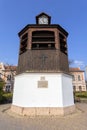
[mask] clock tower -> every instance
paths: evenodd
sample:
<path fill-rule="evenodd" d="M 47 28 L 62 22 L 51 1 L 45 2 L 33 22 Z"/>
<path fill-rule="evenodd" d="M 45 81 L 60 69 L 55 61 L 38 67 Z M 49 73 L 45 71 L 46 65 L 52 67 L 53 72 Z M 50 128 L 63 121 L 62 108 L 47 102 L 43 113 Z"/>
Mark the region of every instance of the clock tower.
<path fill-rule="evenodd" d="M 69 73 L 68 54 L 68 50 L 67 43 L 68 32 L 64 29 L 58 24 L 51 24 L 51 18 L 48 14 L 44 13 L 42 13 L 36 16 L 36 24 L 29 24 L 24 27 L 18 34 L 20 41 L 19 55 L 18 66 L 17 75 L 15 78 L 14 90 L 13 97 L 13 101 L 11 109 L 17 113 L 20 111 L 20 114 L 25 115 L 63 115 L 67 114 L 72 113 L 75 109 L 73 98 L 72 78 L 70 74 Z"/>
<path fill-rule="evenodd" d="M 48 15 L 44 13 L 42 13 L 37 16 L 36 17 L 36 24 L 48 24 L 46 25 L 50 24 L 51 20 L 51 17 Z"/>
<path fill-rule="evenodd" d="M 26 72 L 60 72 L 69 73 L 68 57 L 67 46 L 67 40 L 68 32 L 59 25 L 57 24 L 51 24 L 51 17 L 48 15 L 44 13 L 42 13 L 37 16 L 36 17 L 36 24 L 30 24 L 26 26 L 18 33 L 20 40 L 19 58 L 18 65 L 18 70 L 17 72 L 18 74 Z"/>

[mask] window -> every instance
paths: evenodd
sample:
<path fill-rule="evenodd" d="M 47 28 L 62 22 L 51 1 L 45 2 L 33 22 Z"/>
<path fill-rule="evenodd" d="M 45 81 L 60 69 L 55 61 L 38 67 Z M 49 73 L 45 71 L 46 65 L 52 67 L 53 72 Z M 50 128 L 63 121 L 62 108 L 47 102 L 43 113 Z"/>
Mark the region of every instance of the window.
<path fill-rule="evenodd" d="M 76 89 L 76 86 L 73 86 L 73 90 L 75 93 Z"/>
<path fill-rule="evenodd" d="M 79 91 L 81 92 L 82 91 L 82 87 L 80 85 L 79 87 Z"/>
<path fill-rule="evenodd" d="M 27 49 L 27 45 L 28 37 L 28 33 L 27 33 L 23 35 L 21 39 L 20 48 L 20 54 L 24 53 Z"/>
<path fill-rule="evenodd" d="M 6 88 L 6 92 L 10 92 L 11 90 L 9 89 L 11 89 L 9 84 L 8 86 L 7 84 Z"/>
<path fill-rule="evenodd" d="M 1 74 L 0 72 L 0 76 L 1 78 Z"/>
<path fill-rule="evenodd" d="M 11 75 L 8 75 L 7 78 L 7 80 L 11 80 Z"/>
<path fill-rule="evenodd" d="M 59 34 L 60 46 L 60 48 L 61 52 L 62 52 L 67 55 L 67 51 L 66 38 L 61 34 Z"/>
<path fill-rule="evenodd" d="M 81 81 L 81 78 L 79 74 L 78 77 L 78 81 Z"/>
<path fill-rule="evenodd" d="M 55 49 L 55 36 L 53 31 L 46 31 L 42 30 L 44 31 L 34 31 L 32 34 L 32 49 L 41 49 L 39 50 L 44 49 Z"/>
<path fill-rule="evenodd" d="M 75 77 L 76 76 L 72 75 L 72 80 L 75 81 Z"/>

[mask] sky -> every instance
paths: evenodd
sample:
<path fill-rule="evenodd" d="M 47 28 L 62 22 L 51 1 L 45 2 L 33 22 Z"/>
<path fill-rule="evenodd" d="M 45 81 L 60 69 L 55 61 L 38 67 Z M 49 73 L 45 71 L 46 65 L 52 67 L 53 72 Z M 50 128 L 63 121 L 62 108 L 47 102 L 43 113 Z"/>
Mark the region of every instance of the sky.
<path fill-rule="evenodd" d="M 42 12 L 44 12 L 51 16 L 51 24 L 58 24 L 64 28 L 69 34 L 67 39 L 68 47 L 68 56 L 69 60 L 72 60 L 73 62 L 71 66 L 78 67 L 79 67 L 82 69 L 84 69 L 87 64 L 87 0 L 0 0 L 0 62 L 3 62 L 12 65 L 17 65 L 18 63 L 19 43 L 20 43 L 18 35 L 18 31 L 19 32 L 28 24 L 35 24 L 35 16 L 41 13 Z"/>

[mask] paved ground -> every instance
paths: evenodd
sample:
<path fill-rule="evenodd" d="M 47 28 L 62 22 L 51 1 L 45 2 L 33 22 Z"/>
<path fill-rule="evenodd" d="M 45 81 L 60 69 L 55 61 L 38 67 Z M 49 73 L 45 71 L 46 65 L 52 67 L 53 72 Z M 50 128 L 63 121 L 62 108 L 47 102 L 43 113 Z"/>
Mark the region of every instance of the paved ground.
<path fill-rule="evenodd" d="M 10 104 L 4 105 L 0 105 L 0 130 L 87 130 L 87 104 L 83 103 L 78 103 L 77 105 L 76 103 L 77 109 L 76 113 L 74 113 L 74 114 L 63 117 L 57 117 L 59 116 L 53 117 L 46 117 L 48 116 L 40 117 L 25 117 L 19 116 L 14 114 L 9 110 Z"/>

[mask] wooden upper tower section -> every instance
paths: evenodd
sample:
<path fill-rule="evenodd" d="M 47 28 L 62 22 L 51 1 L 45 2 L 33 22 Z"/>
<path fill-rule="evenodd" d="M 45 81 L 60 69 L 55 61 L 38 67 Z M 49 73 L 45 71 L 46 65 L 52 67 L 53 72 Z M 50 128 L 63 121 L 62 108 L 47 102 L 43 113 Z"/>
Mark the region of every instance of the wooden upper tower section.
<path fill-rule="evenodd" d="M 42 13 L 36 16 L 36 24 L 30 24 L 26 26 L 18 33 L 20 40 L 19 58 L 18 65 L 18 73 L 29 72 L 67 72 L 69 71 L 67 51 L 67 38 L 68 34 L 60 25 L 56 24 L 51 24 L 51 17 L 48 15 L 44 13 Z"/>

